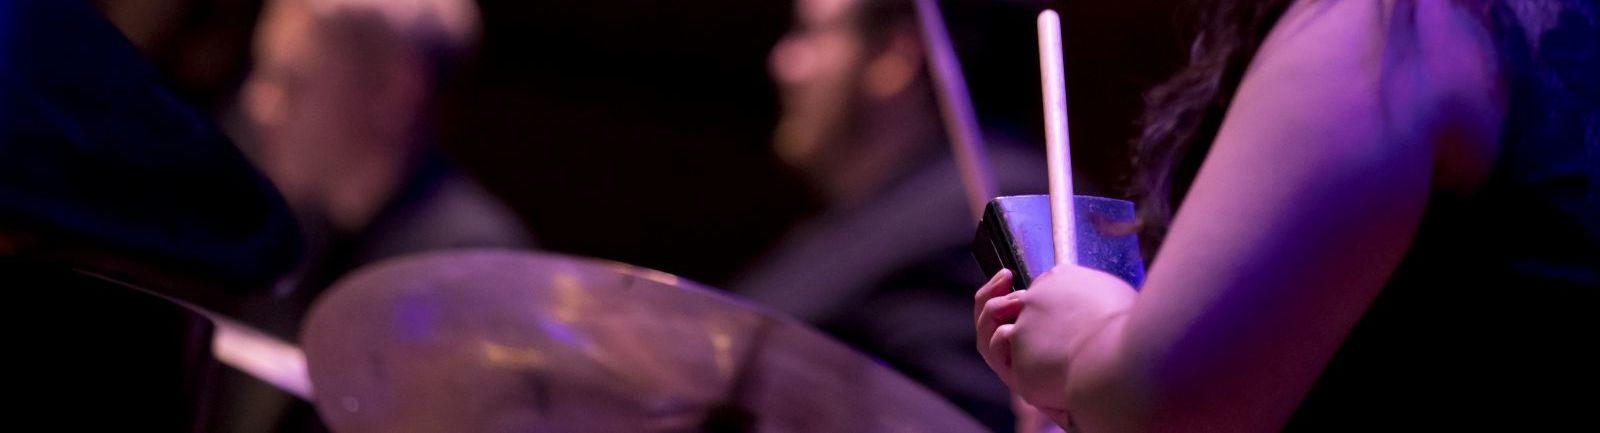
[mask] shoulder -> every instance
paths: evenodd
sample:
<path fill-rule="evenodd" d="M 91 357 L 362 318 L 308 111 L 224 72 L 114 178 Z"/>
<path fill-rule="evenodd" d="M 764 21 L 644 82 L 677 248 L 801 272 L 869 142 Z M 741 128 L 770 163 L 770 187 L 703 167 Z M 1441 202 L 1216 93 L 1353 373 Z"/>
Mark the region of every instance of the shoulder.
<path fill-rule="evenodd" d="M 1507 98 L 1499 52 L 1489 25 L 1490 2 L 1486 0 L 1296 0 L 1278 21 L 1252 62 L 1239 96 L 1249 96 L 1245 91 L 1249 86 L 1271 88 L 1315 86 L 1303 91 L 1339 106 L 1377 110 L 1388 144 L 1398 146 L 1424 146 L 1435 155 L 1435 189 L 1467 192 L 1486 179 L 1496 157 Z"/>
<path fill-rule="evenodd" d="M 390 207 L 369 232 L 377 235 L 366 238 L 359 255 L 362 260 L 374 260 L 425 251 L 466 248 L 494 248 L 521 249 L 534 247 L 535 240 L 512 210 L 475 181 L 463 174 L 448 170 L 401 206 Z"/>

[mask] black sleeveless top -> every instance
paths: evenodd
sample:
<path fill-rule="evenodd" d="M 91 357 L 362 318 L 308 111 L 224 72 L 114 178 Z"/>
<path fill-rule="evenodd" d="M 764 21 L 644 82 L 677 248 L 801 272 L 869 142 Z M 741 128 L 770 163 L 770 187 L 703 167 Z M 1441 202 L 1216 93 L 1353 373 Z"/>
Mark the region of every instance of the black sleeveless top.
<path fill-rule="evenodd" d="M 1472 431 L 1547 431 L 1595 428 L 1596 378 L 1600 365 L 1600 178 L 1600 9 L 1594 0 L 1502 0 L 1493 5 L 1490 22 L 1511 94 L 1500 154 L 1488 183 L 1471 197 L 1435 197 L 1430 203 L 1418 236 L 1399 269 L 1336 354 L 1287 427 L 1288 431 L 1435 431 L 1460 428 Z"/>

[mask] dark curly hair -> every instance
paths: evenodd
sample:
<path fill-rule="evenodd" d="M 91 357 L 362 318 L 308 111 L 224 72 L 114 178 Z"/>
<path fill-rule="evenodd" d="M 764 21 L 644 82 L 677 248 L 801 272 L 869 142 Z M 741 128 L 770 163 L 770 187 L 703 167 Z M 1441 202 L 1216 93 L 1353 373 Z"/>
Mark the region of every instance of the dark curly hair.
<path fill-rule="evenodd" d="M 1199 14 L 1198 30 L 1191 46 L 1188 65 L 1173 77 L 1149 91 L 1145 98 L 1147 108 L 1141 120 L 1143 130 L 1135 145 L 1135 171 L 1131 193 L 1139 201 L 1142 249 L 1149 257 L 1153 257 L 1165 234 L 1174 210 L 1179 205 L 1208 150 L 1250 61 L 1270 30 L 1292 0 L 1218 0 Z"/>

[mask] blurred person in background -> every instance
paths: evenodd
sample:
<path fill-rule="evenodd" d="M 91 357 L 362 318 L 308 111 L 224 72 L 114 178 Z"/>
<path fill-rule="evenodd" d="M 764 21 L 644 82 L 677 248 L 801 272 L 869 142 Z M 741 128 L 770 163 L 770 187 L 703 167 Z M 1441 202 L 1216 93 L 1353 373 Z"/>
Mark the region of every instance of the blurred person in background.
<path fill-rule="evenodd" d="M 737 293 L 812 324 L 877 357 L 938 392 L 998 432 L 1011 429 L 1008 393 L 973 350 L 969 287 L 983 279 L 968 249 L 975 227 L 940 118 L 913 0 L 798 0 L 792 30 L 770 51 L 770 71 L 780 90 L 782 114 L 774 139 L 777 154 L 806 177 L 827 206 L 823 212 L 797 227 L 730 285 Z M 1002 193 L 1039 193 L 1046 190 L 1041 156 L 989 130 L 992 163 Z M 1009 7 L 1002 2 L 950 2 L 946 15 L 956 39 L 972 34 L 1003 38 L 1006 29 L 968 29 L 957 16 L 985 23 L 1009 23 L 1020 41 L 1030 40 L 1033 10 Z M 963 59 L 970 65 L 1015 68 L 1006 71 L 1029 110 L 1037 110 L 1037 64 L 1030 49 L 1013 52 L 1012 62 Z M 980 98 L 1009 90 L 974 81 L 973 93 Z"/>
<path fill-rule="evenodd" d="M 256 32 L 253 69 L 241 87 L 234 134 L 245 151 L 281 191 L 299 219 L 308 244 L 308 261 L 271 293 L 248 302 L 245 316 L 291 342 L 308 307 L 322 290 L 352 269 L 386 258 L 438 249 L 478 247 L 522 248 L 531 243 L 518 218 L 470 178 L 452 168 L 436 146 L 434 124 L 440 90 L 475 49 L 479 33 L 479 14 L 472 0 L 273 0 L 266 2 Z M 224 432 L 321 430 L 311 408 L 252 379 L 229 372 L 217 417 Z"/>
<path fill-rule="evenodd" d="M 471 0 L 274 0 L 266 3 L 255 41 L 256 64 L 242 87 L 238 108 L 245 121 L 238 130 L 242 147 L 272 180 L 299 215 L 312 245 L 312 262 L 299 277 L 300 290 L 316 290 L 349 269 L 371 261 L 412 252 L 455 247 L 519 247 L 529 242 L 517 219 L 478 184 L 450 167 L 436 146 L 434 124 L 440 89 L 475 48 L 478 34 L 477 8 Z"/>

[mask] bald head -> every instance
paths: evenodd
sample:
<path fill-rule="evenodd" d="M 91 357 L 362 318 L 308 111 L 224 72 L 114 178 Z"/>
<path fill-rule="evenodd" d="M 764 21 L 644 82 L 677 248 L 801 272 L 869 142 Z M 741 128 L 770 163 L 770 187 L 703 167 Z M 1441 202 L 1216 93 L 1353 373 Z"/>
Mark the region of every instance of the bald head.
<path fill-rule="evenodd" d="M 468 49 L 475 45 L 480 31 L 480 16 L 475 2 L 471 0 L 274 0 L 273 3 L 300 3 L 316 17 L 329 18 L 345 15 L 376 15 L 388 27 L 411 41 L 431 43 L 458 50 Z"/>
<path fill-rule="evenodd" d="M 477 44 L 480 18 L 473 0 L 269 0 L 257 28 L 254 65 L 240 99 L 254 138 L 248 152 L 301 213 L 323 214 L 338 228 L 354 231 L 365 225 L 403 180 L 413 162 L 429 144 L 428 131 L 437 92 L 446 76 Z"/>

